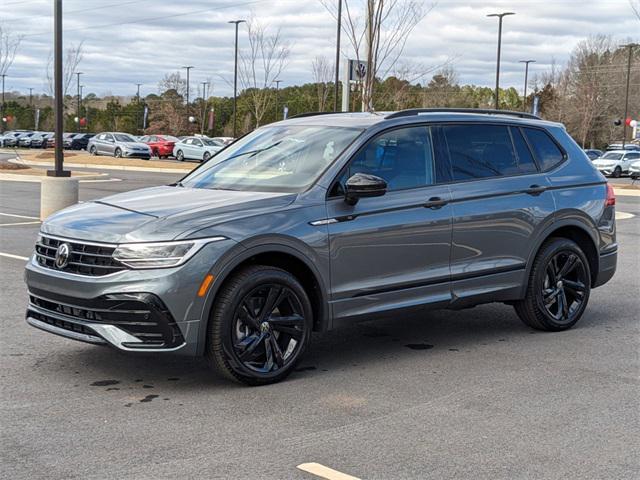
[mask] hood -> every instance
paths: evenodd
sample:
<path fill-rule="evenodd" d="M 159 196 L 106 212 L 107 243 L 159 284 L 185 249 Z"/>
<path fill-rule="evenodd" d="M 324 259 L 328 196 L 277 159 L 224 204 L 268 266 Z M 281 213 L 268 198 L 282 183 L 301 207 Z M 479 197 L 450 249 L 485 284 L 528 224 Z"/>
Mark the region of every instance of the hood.
<path fill-rule="evenodd" d="M 296 194 L 198 189 L 180 187 L 160 186 L 118 194 L 99 200 L 79 204 L 61 211 L 46 219 L 42 226 L 42 232 L 72 238 L 116 243 L 125 242 L 157 241 L 187 238 L 191 235 L 197 236 L 198 230 L 249 216 L 258 215 L 275 210 L 280 210 L 290 204 L 295 198 Z"/>
<path fill-rule="evenodd" d="M 116 142 L 121 144 L 125 147 L 142 149 L 145 150 L 149 149 L 149 147 L 147 144 L 140 142 Z"/>
<path fill-rule="evenodd" d="M 615 164 L 621 161 L 619 160 L 611 159 L 597 158 L 592 162 L 596 165 L 605 165 L 603 166 Z"/>

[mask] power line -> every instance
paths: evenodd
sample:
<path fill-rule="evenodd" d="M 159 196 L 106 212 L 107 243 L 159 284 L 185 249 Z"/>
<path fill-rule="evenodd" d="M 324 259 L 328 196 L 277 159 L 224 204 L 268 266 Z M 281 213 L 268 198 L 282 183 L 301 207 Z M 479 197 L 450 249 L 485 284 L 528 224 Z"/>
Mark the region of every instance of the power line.
<path fill-rule="evenodd" d="M 142 3 L 147 2 L 152 0 L 129 0 L 129 1 L 97 6 L 96 7 L 86 8 L 79 9 L 66 11 L 64 12 L 65 16 L 71 14 L 97 10 L 138 3 Z M 13 17 L 9 19 L 10 21 L 29 20 L 35 18 L 52 18 L 52 14 L 48 13 L 44 13 L 46 14 L 31 15 L 23 17 Z M 16 3 L 22 3 L 21 1 Z"/>
<path fill-rule="evenodd" d="M 199 14 L 209 12 L 213 10 L 218 10 L 238 7 L 260 3 L 274 1 L 272 0 L 252 0 L 249 1 L 225 5 L 199 10 L 173 14 L 154 17 L 140 18 L 136 19 L 136 20 L 116 22 L 108 24 L 94 25 L 69 29 L 65 29 L 65 33 L 90 29 L 97 29 L 114 26 L 143 23 L 166 19 Z M 44 35 L 50 35 L 52 31 L 48 31 L 42 32 L 22 35 L 28 37 Z"/>

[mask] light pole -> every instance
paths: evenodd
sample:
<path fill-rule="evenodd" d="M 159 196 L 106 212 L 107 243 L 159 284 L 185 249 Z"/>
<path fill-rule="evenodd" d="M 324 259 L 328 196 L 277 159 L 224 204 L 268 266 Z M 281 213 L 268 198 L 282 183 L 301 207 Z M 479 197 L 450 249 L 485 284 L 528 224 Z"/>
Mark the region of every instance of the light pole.
<path fill-rule="evenodd" d="M 58 177 L 71 177 L 71 171 L 65 171 L 63 167 L 63 147 L 64 119 L 63 86 L 63 30 L 62 19 L 63 13 L 62 4 L 62 0 L 55 0 L 54 9 L 54 74 L 55 108 L 55 169 L 47 171 L 47 176 Z"/>
<path fill-rule="evenodd" d="M 504 13 L 490 14 L 486 17 L 498 17 L 499 21 L 498 36 L 497 57 L 496 70 L 495 102 L 495 109 L 498 110 L 499 108 L 499 80 L 500 70 L 501 48 L 502 26 L 504 16 L 515 15 L 515 12 L 502 12 Z"/>
<path fill-rule="evenodd" d="M 338 112 L 339 77 L 340 50 L 341 36 L 341 32 L 342 0 L 338 0 L 337 23 L 336 46 L 335 72 L 334 87 L 334 112 Z"/>
<path fill-rule="evenodd" d="M 528 74 L 529 64 L 534 62 L 535 64 L 536 60 L 520 60 L 519 63 L 524 63 L 525 65 L 524 91 L 523 94 L 523 111 L 526 111 L 527 89 L 528 81 Z"/>
<path fill-rule="evenodd" d="M 31 108 L 33 105 L 33 87 L 29 87 L 29 104 Z"/>
<path fill-rule="evenodd" d="M 2 79 L 2 96 L 0 108 L 0 131 L 4 131 L 5 123 L 4 119 L 5 111 L 5 80 L 6 74 L 5 74 L 0 75 Z"/>
<path fill-rule="evenodd" d="M 78 125 L 79 127 L 80 115 L 81 104 L 80 85 L 80 76 L 84 73 L 82 72 L 76 72 L 77 78 L 77 111 L 76 116 L 78 119 Z"/>
<path fill-rule="evenodd" d="M 193 66 L 184 66 L 181 68 L 186 69 L 186 102 L 187 108 L 188 110 L 189 102 L 189 96 L 190 76 L 190 70 L 194 68 Z"/>
<path fill-rule="evenodd" d="M 237 102 L 237 74 L 238 52 L 238 32 L 240 23 L 246 23 L 246 20 L 235 20 L 227 22 L 229 23 L 235 24 L 235 44 L 234 77 L 234 84 L 233 107 L 233 137 L 236 138 L 236 124 Z"/>
<path fill-rule="evenodd" d="M 633 49 L 640 46 L 640 44 L 634 43 L 628 43 L 630 44 L 621 45 L 621 48 L 628 48 L 627 78 L 626 83 L 625 106 L 625 111 L 623 121 L 623 136 L 622 147 L 624 150 L 626 142 L 627 120 L 628 112 L 629 94 L 630 82 L 631 66 L 633 53 Z"/>
<path fill-rule="evenodd" d="M 137 90 L 136 97 L 137 102 L 136 109 L 136 132 L 139 132 L 140 128 L 140 123 L 139 119 L 140 111 L 140 89 L 141 85 L 144 85 L 141 83 L 136 83 Z"/>
<path fill-rule="evenodd" d="M 275 118 L 276 122 L 278 119 L 279 113 L 279 84 L 283 81 L 279 79 L 274 80 L 274 81 L 276 84 L 276 109 L 275 107 L 276 113 Z"/>
<path fill-rule="evenodd" d="M 207 87 L 210 83 L 206 81 L 202 81 L 204 82 L 201 82 L 203 89 L 202 97 L 203 101 L 202 109 L 202 113 L 201 120 L 202 118 L 201 127 L 201 134 L 204 134 L 205 128 L 205 124 L 206 118 L 205 120 L 207 109 Z"/>

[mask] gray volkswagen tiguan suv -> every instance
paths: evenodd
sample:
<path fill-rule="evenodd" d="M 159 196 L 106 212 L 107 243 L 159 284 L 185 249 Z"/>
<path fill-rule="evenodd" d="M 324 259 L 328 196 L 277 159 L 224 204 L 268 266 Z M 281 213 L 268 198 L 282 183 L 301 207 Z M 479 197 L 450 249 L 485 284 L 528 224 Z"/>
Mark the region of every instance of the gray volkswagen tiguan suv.
<path fill-rule="evenodd" d="M 391 113 L 307 114 L 260 128 L 230 145 L 175 184 L 129 192 L 75 205 L 51 216 L 42 225 L 34 253 L 25 270 L 29 294 L 26 321 L 34 327 L 69 338 L 132 352 L 169 352 L 205 356 L 213 366 L 229 377 L 252 385 L 279 381 L 292 371 L 309 342 L 311 332 L 328 330 L 341 322 L 435 308 L 459 309 L 490 302 L 507 302 L 528 327 L 555 332 L 572 327 L 584 313 L 591 289 L 606 283 L 615 273 L 617 253 L 613 191 L 562 126 L 525 114 L 491 111 L 410 110 Z"/>

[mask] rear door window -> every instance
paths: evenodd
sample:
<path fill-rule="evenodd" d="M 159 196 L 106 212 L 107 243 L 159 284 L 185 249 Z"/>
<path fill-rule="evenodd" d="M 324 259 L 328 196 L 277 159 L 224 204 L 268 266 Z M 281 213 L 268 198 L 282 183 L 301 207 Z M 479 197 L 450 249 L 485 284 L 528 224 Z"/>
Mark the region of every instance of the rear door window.
<path fill-rule="evenodd" d="M 541 170 L 546 171 L 551 169 L 560 163 L 564 160 L 564 154 L 546 132 L 540 129 L 530 128 L 525 127 L 523 130 L 533 151 L 537 161 L 540 166 Z"/>
<path fill-rule="evenodd" d="M 451 163 L 453 181 L 460 181 L 532 173 L 537 171 L 530 153 L 525 145 L 521 145 L 522 139 L 516 136 L 517 140 L 513 139 L 509 126 L 484 124 L 462 124 L 458 125 L 444 125 L 442 129 L 445 137 Z M 519 144 L 514 148 L 515 141 Z"/>

